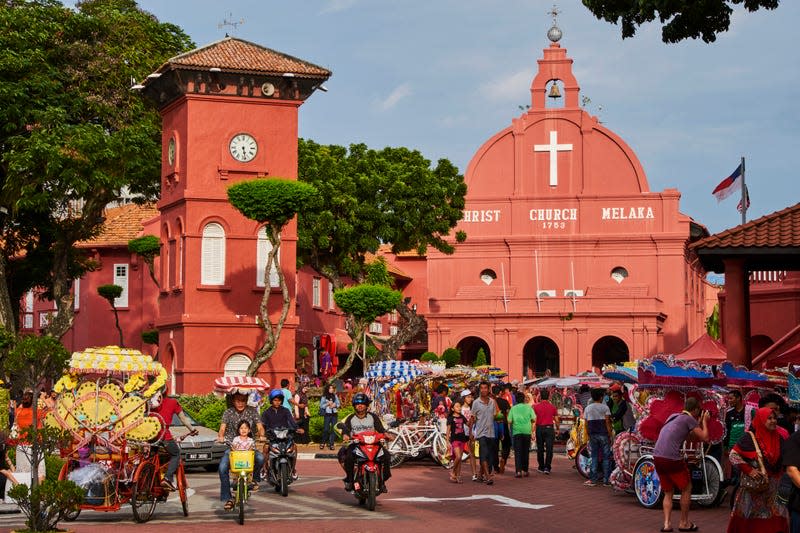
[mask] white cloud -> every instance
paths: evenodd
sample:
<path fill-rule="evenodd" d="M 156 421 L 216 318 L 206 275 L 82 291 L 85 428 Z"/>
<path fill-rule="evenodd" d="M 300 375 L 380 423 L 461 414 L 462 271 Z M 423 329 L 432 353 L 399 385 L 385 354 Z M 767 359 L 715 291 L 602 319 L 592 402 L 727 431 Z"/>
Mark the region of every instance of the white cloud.
<path fill-rule="evenodd" d="M 481 84 L 480 89 L 480 95 L 484 98 L 494 101 L 507 101 L 512 102 L 521 101 L 528 101 L 525 97 L 531 82 L 535 74 L 530 68 L 525 68 L 502 78 Z"/>
<path fill-rule="evenodd" d="M 349 9 L 357 4 L 358 0 L 328 0 L 327 6 L 320 11 L 320 14 L 332 13 L 344 11 Z"/>
<path fill-rule="evenodd" d="M 394 89 L 386 98 L 381 101 L 377 102 L 377 108 L 382 111 L 388 111 L 397 105 L 399 101 L 408 96 L 412 93 L 411 86 L 407 83 L 403 83 Z"/>

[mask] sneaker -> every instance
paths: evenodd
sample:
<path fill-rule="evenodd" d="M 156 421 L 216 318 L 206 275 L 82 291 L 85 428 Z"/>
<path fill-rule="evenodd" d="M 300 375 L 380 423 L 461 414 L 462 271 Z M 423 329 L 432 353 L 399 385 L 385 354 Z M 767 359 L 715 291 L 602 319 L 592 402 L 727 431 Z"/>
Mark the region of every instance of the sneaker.
<path fill-rule="evenodd" d="M 295 481 L 299 479 L 299 476 L 295 470 L 291 475 L 293 481 Z"/>
<path fill-rule="evenodd" d="M 161 485 L 164 488 L 170 491 L 176 491 L 177 487 L 175 486 L 173 481 L 166 478 L 162 480 Z"/>
<path fill-rule="evenodd" d="M 606 487 L 611 487 L 612 485 L 609 481 L 605 481 L 604 483 L 603 481 L 603 486 Z"/>
<path fill-rule="evenodd" d="M 349 482 L 345 481 L 344 484 L 344 489 L 349 492 L 353 490 L 353 484 Z"/>
<path fill-rule="evenodd" d="M 537 468 L 537 472 L 542 473 L 542 474 L 546 473 L 545 469 L 543 468 Z"/>
<path fill-rule="evenodd" d="M 597 486 L 597 482 L 596 484 L 593 480 L 588 480 L 583 483 L 584 486 L 592 487 Z"/>
<path fill-rule="evenodd" d="M 379 487 L 379 492 L 382 493 L 388 493 L 388 489 L 385 484 L 381 484 L 380 489 Z"/>
<path fill-rule="evenodd" d="M 480 482 L 480 479 L 478 475 L 474 474 L 472 477 L 472 481 L 475 482 Z"/>
<path fill-rule="evenodd" d="M 550 469 L 547 469 L 542 472 L 546 475 L 550 475 L 551 473 Z"/>
<path fill-rule="evenodd" d="M 490 478 L 485 481 L 486 486 L 487 485 L 493 485 L 493 480 L 494 479 Z"/>

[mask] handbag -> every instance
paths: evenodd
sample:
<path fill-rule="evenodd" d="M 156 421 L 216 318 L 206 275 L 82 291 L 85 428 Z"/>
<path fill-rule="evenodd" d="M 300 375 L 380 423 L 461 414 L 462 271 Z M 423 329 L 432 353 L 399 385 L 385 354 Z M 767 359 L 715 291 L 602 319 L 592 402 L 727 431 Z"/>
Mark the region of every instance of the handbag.
<path fill-rule="evenodd" d="M 740 486 L 749 491 L 757 493 L 766 491 L 769 487 L 769 480 L 763 463 L 761 451 L 756 440 L 755 436 L 752 431 L 748 431 L 752 440 L 757 454 L 758 464 L 759 465 L 758 469 L 762 476 L 756 479 L 748 475 L 741 476 L 740 481 Z"/>

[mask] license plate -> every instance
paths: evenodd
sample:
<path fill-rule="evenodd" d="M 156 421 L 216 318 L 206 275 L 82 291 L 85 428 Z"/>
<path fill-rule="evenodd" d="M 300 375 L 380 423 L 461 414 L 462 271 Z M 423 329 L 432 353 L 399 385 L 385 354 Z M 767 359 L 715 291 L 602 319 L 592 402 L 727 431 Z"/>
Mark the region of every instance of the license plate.
<path fill-rule="evenodd" d="M 189 453 L 191 454 L 187 454 L 187 459 L 190 460 L 196 460 L 211 459 L 211 453 Z"/>

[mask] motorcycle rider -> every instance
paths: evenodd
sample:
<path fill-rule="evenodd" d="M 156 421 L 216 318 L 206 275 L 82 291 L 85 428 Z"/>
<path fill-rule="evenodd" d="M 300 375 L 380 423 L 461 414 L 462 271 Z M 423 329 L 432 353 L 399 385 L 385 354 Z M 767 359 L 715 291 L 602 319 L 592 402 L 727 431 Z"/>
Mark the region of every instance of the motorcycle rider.
<path fill-rule="evenodd" d="M 283 391 L 280 389 L 274 389 L 269 394 L 269 399 L 270 405 L 261 415 L 261 422 L 268 436 L 270 430 L 282 428 L 287 428 L 301 434 L 305 432 L 299 428 L 290 410 L 283 406 L 285 398 Z M 296 451 L 296 446 L 291 454 L 292 477 L 295 481 L 298 477 L 296 471 L 297 452 Z"/>
<path fill-rule="evenodd" d="M 340 450 L 338 454 L 340 463 L 345 471 L 345 490 L 352 490 L 353 479 L 352 478 L 356 460 L 354 443 L 347 443 L 354 435 L 366 431 L 372 431 L 384 433 L 385 429 L 379 416 L 367 411 L 371 400 L 365 393 L 358 393 L 353 396 L 352 402 L 355 412 L 345 418 L 342 424 L 342 432 L 345 445 Z M 380 492 L 387 492 L 385 481 L 391 477 L 390 466 L 390 454 L 384 447 Z"/>

